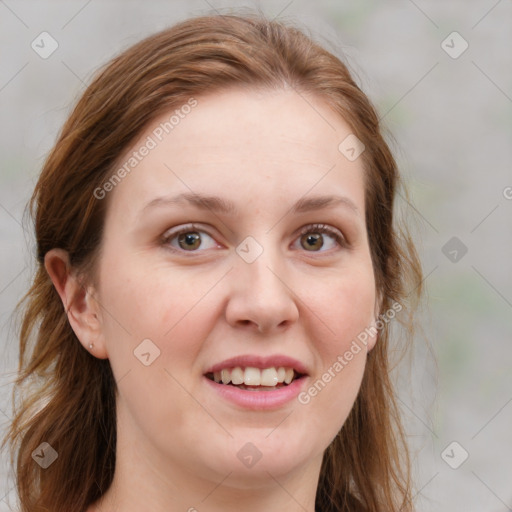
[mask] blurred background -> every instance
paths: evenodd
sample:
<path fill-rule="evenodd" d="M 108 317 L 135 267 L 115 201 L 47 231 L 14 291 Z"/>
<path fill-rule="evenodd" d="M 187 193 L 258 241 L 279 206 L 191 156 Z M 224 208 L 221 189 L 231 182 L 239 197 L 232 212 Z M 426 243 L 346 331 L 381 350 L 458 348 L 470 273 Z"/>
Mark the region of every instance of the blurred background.
<path fill-rule="evenodd" d="M 18 347 L 13 309 L 30 284 L 34 269 L 32 233 L 23 222 L 23 212 L 45 158 L 71 108 L 96 70 L 114 55 L 149 34 L 191 16 L 241 8 L 260 9 L 269 17 L 295 22 L 348 64 L 360 86 L 372 99 L 390 136 L 389 140 L 410 191 L 410 199 L 399 198 L 401 210 L 414 222 L 413 227 L 424 269 L 428 303 L 418 316 L 422 329 L 415 343 L 411 373 L 399 370 L 400 402 L 412 451 L 417 511 L 503 512 L 512 510 L 512 56 L 512 1 L 490 0 L 430 2 L 423 0 L 370 1 L 366 0 L 307 0 L 231 1 L 209 0 L 169 1 L 42 1 L 0 0 L 0 144 L 1 156 L 0 179 L 0 429 L 4 429 L 10 418 L 11 383 L 17 368 Z M 16 500 L 6 452 L 0 460 L 0 512 L 15 509 Z"/>

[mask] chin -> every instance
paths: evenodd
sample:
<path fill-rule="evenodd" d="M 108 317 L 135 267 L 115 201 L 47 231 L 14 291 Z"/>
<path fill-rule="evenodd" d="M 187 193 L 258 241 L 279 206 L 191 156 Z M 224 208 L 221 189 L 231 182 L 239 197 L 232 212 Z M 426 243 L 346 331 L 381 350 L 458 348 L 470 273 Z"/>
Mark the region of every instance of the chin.
<path fill-rule="evenodd" d="M 312 446 L 307 446 L 298 439 L 293 439 L 289 436 L 285 445 L 285 440 L 277 436 L 273 440 L 271 430 L 266 430 L 264 434 L 257 430 L 252 437 L 246 431 L 241 435 L 230 438 L 227 447 L 223 447 L 215 458 L 221 464 L 216 464 L 215 470 L 224 476 L 231 471 L 229 479 L 230 483 L 241 489 L 253 487 L 256 481 L 263 483 L 274 478 L 278 480 L 284 479 L 293 472 L 299 471 L 310 463 L 315 457 L 315 451 Z M 319 450 L 320 456 L 323 451 Z"/>
<path fill-rule="evenodd" d="M 252 467 L 248 468 L 234 464 L 229 470 L 231 473 L 229 477 L 229 485 L 242 490 L 247 489 L 252 489 L 256 486 L 265 486 L 270 484 L 274 487 L 276 480 L 283 483 L 291 474 L 301 470 L 305 465 L 305 461 L 294 459 L 290 459 L 286 461 L 266 460 L 263 456 L 261 460 Z M 223 475 L 225 477 L 228 472 L 225 467 Z"/>

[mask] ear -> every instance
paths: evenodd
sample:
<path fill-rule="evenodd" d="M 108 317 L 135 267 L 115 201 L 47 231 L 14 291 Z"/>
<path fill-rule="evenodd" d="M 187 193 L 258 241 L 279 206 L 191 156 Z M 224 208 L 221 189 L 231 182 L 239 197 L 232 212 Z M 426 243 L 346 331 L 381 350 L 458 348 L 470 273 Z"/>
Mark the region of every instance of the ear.
<path fill-rule="evenodd" d="M 78 278 L 76 273 L 71 267 L 68 253 L 62 249 L 52 249 L 45 254 L 44 265 L 60 297 L 67 314 L 70 325 L 82 345 L 93 355 L 101 359 L 108 358 L 102 327 L 102 317 L 99 303 L 94 299 L 94 287 L 85 287 Z"/>
<path fill-rule="evenodd" d="M 373 319 L 371 323 L 371 328 L 376 328 L 376 334 L 368 337 L 367 344 L 367 352 L 370 352 L 374 347 L 378 339 L 379 332 L 376 326 L 376 323 L 379 318 L 380 313 L 382 305 L 383 296 L 381 291 L 377 289 L 376 295 L 375 302 L 374 306 Z"/>

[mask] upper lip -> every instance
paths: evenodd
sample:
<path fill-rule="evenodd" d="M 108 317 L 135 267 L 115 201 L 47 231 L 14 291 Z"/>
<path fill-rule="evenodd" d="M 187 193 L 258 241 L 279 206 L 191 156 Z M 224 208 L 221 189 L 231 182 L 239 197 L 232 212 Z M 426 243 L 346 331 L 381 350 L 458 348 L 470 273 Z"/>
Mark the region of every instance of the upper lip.
<path fill-rule="evenodd" d="M 284 367 L 293 369 L 298 373 L 308 375 L 307 367 L 299 361 L 286 355 L 277 354 L 275 355 L 266 356 L 250 355 L 243 355 L 237 356 L 227 359 L 212 366 L 204 374 L 218 372 L 224 369 L 228 369 L 238 367 L 252 367 L 262 369 L 274 367 Z"/>

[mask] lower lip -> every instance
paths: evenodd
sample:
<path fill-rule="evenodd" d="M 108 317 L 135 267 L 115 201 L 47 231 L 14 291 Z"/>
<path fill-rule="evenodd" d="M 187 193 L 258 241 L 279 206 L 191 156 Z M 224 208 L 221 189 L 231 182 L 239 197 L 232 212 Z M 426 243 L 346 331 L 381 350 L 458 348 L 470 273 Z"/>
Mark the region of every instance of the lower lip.
<path fill-rule="evenodd" d="M 251 391 L 238 388 L 234 386 L 221 384 L 215 382 L 206 377 L 204 377 L 208 384 L 223 398 L 241 407 L 252 410 L 262 410 L 278 408 L 291 401 L 297 397 L 301 389 L 304 385 L 306 378 L 302 377 L 291 382 L 292 383 L 272 391 Z"/>

